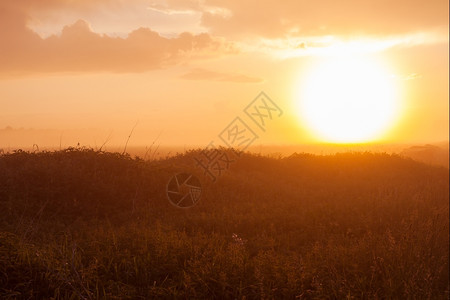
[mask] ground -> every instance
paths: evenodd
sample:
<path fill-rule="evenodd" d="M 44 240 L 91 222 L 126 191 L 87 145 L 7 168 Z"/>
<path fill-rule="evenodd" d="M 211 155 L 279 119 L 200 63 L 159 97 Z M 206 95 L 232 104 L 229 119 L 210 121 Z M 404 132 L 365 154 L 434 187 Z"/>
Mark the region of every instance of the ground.
<path fill-rule="evenodd" d="M 196 166 L 193 158 L 200 155 L 200 151 L 192 151 L 169 158 L 150 161 L 119 154 L 72 148 L 60 151 L 31 153 L 21 151 L 0 155 L 0 298 L 143 299 L 147 298 L 302 299 L 384 299 L 388 298 L 447 299 L 449 295 L 449 189 L 447 168 L 427 165 L 394 155 L 366 153 L 351 153 L 322 156 L 299 154 L 277 159 L 244 153 L 214 182 Z M 168 202 L 166 186 L 171 177 L 180 171 L 198 176 L 202 185 L 202 196 L 196 206 L 181 210 Z"/>

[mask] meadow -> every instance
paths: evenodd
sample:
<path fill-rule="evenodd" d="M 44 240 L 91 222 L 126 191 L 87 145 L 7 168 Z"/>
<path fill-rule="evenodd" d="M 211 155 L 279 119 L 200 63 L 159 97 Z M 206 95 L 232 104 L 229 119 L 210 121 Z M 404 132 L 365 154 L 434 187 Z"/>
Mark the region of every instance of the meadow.
<path fill-rule="evenodd" d="M 245 153 L 214 183 L 192 161 L 199 151 L 191 151 L 162 159 L 147 161 L 138 157 L 83 148 L 69 148 L 64 150 L 48 152 L 17 152 L 0 155 L 0 299 L 338 299 L 449 299 L 449 168 L 428 165 L 395 155 L 379 153 L 345 153 L 330 155 L 295 154 L 277 158 Z M 180 209 L 170 204 L 166 195 L 166 183 L 177 172 L 189 172 L 201 179 L 203 191 L 201 200 L 191 209 Z"/>

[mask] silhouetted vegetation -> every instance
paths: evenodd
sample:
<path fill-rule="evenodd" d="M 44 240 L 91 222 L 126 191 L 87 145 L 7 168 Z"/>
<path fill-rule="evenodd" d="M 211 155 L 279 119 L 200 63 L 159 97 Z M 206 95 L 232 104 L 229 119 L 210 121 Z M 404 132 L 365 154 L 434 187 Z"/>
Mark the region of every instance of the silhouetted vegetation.
<path fill-rule="evenodd" d="M 241 299 L 393 299 L 447 299 L 449 295 L 449 173 L 447 168 L 430 166 L 394 155 L 366 153 L 352 153 L 321 156 L 298 154 L 278 159 L 248 154 L 244 154 L 213 184 L 192 161 L 198 150 L 161 160 L 147 161 L 127 155 L 72 148 L 61 151 L 32 153 L 20 151 L 0 156 L 0 297 L 8 299 L 52 298 L 91 299 L 202 298 Z M 203 195 L 199 203 L 191 209 L 177 209 L 168 202 L 165 189 L 168 181 L 176 172 L 192 172 L 202 179 Z"/>

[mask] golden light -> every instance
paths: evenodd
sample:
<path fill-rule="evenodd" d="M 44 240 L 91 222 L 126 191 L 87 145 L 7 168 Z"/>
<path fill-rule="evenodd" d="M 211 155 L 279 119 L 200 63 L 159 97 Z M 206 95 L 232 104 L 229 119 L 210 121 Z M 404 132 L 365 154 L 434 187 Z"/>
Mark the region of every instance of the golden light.
<path fill-rule="evenodd" d="M 347 143 L 357 143 L 375 140 L 383 136 L 394 123 L 399 114 L 399 103 L 393 79 L 389 72 L 380 62 L 366 58 L 346 57 L 342 57 L 329 60 L 313 68 L 300 85 L 297 98 L 298 109 L 301 120 L 318 139 L 326 142 Z"/>

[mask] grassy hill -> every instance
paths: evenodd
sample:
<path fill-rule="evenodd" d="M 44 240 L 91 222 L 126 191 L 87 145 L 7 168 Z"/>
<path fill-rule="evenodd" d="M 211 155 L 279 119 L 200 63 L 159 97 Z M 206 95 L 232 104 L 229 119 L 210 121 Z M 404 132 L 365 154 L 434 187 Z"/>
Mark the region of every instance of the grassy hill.
<path fill-rule="evenodd" d="M 157 161 L 147 161 L 113 153 L 98 152 L 88 149 L 67 149 L 62 151 L 31 153 L 20 151 L 0 156 L 0 298 L 140 299 L 154 298 L 289 299 L 392 298 L 447 299 L 449 295 L 449 172 L 447 168 L 430 166 L 393 155 L 365 153 L 354 153 L 319 156 L 300 154 L 278 159 L 244 154 L 214 183 L 204 176 L 193 160 L 198 150 Z M 166 196 L 166 184 L 177 172 L 189 172 L 201 178 L 203 192 L 202 199 L 194 208 L 180 209 L 170 204 Z"/>

